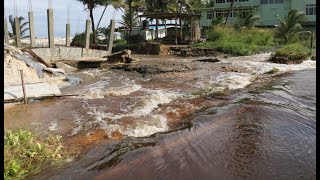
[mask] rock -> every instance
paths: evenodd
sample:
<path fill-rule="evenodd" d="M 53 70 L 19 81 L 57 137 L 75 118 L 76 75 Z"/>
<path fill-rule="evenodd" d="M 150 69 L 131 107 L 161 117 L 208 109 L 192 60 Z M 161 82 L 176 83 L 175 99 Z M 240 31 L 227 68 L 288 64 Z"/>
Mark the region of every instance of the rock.
<path fill-rule="evenodd" d="M 82 81 L 82 79 L 78 77 L 70 75 L 69 75 L 67 76 L 66 77 L 67 81 L 72 84 L 80 84 Z"/>
<path fill-rule="evenodd" d="M 123 50 L 123 51 L 111 54 L 112 55 L 106 56 L 105 56 L 107 59 L 106 63 L 132 63 L 130 62 L 134 60 L 131 57 L 131 50 Z"/>

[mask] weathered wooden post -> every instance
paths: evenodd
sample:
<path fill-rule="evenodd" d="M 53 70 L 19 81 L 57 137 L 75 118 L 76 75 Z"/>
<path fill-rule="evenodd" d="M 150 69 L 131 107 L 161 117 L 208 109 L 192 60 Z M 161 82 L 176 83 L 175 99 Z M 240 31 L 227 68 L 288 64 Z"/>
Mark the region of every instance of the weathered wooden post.
<path fill-rule="evenodd" d="M 115 21 L 111 19 L 110 21 L 108 38 L 109 38 L 108 41 L 108 54 L 111 54 L 112 52 L 113 41 L 114 37 Z"/>
<path fill-rule="evenodd" d="M 86 41 L 85 48 L 88 49 L 90 48 L 90 24 L 91 22 L 88 18 L 86 21 L 86 31 L 85 29 L 86 35 Z"/>
<path fill-rule="evenodd" d="M 27 104 L 27 100 L 25 88 L 24 79 L 23 74 L 23 70 L 20 70 L 21 79 L 22 85 L 23 94 L 24 100 L 24 104 Z"/>

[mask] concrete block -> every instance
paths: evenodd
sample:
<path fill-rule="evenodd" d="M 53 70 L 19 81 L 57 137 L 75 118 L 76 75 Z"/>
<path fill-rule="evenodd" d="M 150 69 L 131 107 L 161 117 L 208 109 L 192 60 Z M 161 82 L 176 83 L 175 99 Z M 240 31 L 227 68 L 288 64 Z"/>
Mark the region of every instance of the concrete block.
<path fill-rule="evenodd" d="M 21 47 L 21 40 L 20 27 L 19 18 L 17 17 L 15 17 L 15 26 L 16 40 L 16 45 L 17 47 Z"/>
<path fill-rule="evenodd" d="M 86 41 L 85 48 L 87 49 L 91 48 L 89 47 L 90 45 L 90 23 L 91 21 L 90 20 L 86 20 L 86 32 L 85 30 L 86 34 L 85 32 L 86 36 Z"/>
<path fill-rule="evenodd" d="M 61 93 L 57 85 L 53 85 L 45 82 L 38 82 L 40 83 L 29 84 L 25 84 L 26 96 L 29 97 L 34 97 L 53 96 L 57 96 L 61 95 Z M 22 87 L 21 85 L 15 85 L 11 86 L 5 86 L 4 89 L 4 100 L 9 100 L 14 99 L 23 98 L 23 94 Z"/>
<path fill-rule="evenodd" d="M 30 39 L 30 45 L 33 47 L 35 47 L 35 32 L 34 23 L 34 19 L 33 12 L 28 12 L 29 21 L 29 25 Z"/>
<path fill-rule="evenodd" d="M 66 46 L 69 47 L 70 45 L 70 24 L 66 24 Z"/>

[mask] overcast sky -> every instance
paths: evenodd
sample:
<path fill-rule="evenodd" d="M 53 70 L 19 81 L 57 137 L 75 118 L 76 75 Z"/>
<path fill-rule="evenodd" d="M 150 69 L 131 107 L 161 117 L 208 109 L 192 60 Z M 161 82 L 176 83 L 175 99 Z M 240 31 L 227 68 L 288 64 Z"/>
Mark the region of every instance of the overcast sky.
<path fill-rule="evenodd" d="M 88 17 L 87 11 L 84 11 L 84 5 L 76 0 L 52 0 L 52 6 L 54 13 L 54 20 L 55 36 L 60 37 L 65 37 L 65 25 L 67 22 L 67 13 L 68 5 L 70 8 L 70 17 L 71 31 L 72 37 L 76 32 L 85 32 L 85 21 Z M 32 0 L 32 7 L 34 14 L 35 23 L 36 37 L 47 37 L 47 19 L 46 14 L 48 7 L 48 0 Z M 115 18 L 116 22 L 121 20 L 122 11 L 118 11 L 114 10 L 110 5 L 105 12 L 105 13 L 99 27 L 105 27 L 109 25 L 111 19 Z M 28 22 L 28 15 L 29 7 L 28 0 L 16 0 L 18 5 L 17 4 L 18 12 L 18 16 L 23 16 Z M 5 6 L 5 14 L 8 20 L 8 16 L 14 14 L 14 0 L 4 0 Z M 94 11 L 95 26 L 96 26 L 103 11 L 105 7 L 97 7 Z M 10 24 L 8 28 L 10 32 L 11 30 Z M 116 28 L 118 25 L 116 23 Z"/>

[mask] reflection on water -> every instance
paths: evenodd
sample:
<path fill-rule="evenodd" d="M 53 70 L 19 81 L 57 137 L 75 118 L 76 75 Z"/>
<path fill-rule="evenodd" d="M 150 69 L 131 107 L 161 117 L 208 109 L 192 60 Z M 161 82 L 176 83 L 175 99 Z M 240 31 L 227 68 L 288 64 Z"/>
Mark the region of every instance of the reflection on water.
<path fill-rule="evenodd" d="M 193 126 L 189 128 L 167 133 L 156 134 L 146 138 L 128 138 L 120 142 L 108 141 L 94 147 L 79 160 L 69 164 L 65 167 L 47 172 L 36 178 L 43 179 L 47 178 L 56 179 L 86 179 L 96 177 L 93 179 L 316 179 L 316 103 L 316 95 L 315 70 L 306 70 L 292 73 L 255 92 L 237 93 L 225 99 L 223 104 L 197 112 L 193 117 Z M 211 97 L 211 102 L 219 100 Z"/>

